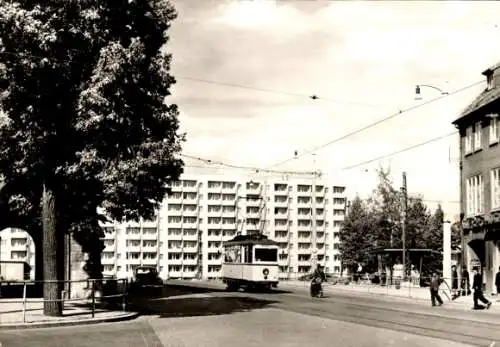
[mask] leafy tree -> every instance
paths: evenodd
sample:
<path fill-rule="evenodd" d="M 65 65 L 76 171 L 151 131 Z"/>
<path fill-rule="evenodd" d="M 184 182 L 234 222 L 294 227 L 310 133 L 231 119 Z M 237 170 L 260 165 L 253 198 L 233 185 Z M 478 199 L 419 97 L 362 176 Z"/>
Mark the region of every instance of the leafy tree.
<path fill-rule="evenodd" d="M 43 266 L 45 280 L 60 280 L 64 278 L 62 242 L 65 232 L 72 232 L 85 251 L 94 254 L 102 249 L 102 244 L 96 241 L 102 233 L 98 223 L 103 217 L 96 209 L 101 206 L 110 218 L 117 220 L 151 219 L 168 190 L 167 185 L 181 176 L 183 163 L 178 157 L 183 137 L 178 131 L 178 111 L 176 105 L 166 103 L 170 87 L 175 81 L 169 72 L 171 57 L 163 49 L 168 39 L 166 33 L 176 16 L 173 6 L 166 0 L 135 0 L 107 1 L 85 0 L 56 2 L 26 1 L 0 2 L 0 86 L 2 107 L 7 117 L 0 126 L 0 173 L 5 184 L 9 210 L 22 214 L 40 216 L 43 229 Z M 62 287 L 48 281 L 44 286 L 44 298 L 48 300 L 59 299 Z M 60 315 L 63 309 L 58 302 L 44 301 L 45 315 Z M 91 261 L 88 265 L 96 272 L 100 262 Z"/>
<path fill-rule="evenodd" d="M 342 266 L 348 269 L 352 272 L 355 272 L 358 264 L 362 264 L 367 268 L 374 268 L 375 264 L 375 259 L 373 251 L 375 246 L 374 230 L 374 220 L 373 216 L 359 197 L 356 197 L 352 202 L 349 212 L 345 219 L 340 231 L 340 254 Z"/>

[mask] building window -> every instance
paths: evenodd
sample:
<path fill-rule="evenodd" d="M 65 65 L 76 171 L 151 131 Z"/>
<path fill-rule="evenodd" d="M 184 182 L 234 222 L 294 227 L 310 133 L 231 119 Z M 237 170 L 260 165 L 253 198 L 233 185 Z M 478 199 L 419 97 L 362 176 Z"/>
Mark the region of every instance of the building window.
<path fill-rule="evenodd" d="M 473 128 L 471 127 L 467 127 L 466 131 L 465 142 L 465 153 L 468 154 L 472 152 L 473 136 Z"/>
<path fill-rule="evenodd" d="M 468 178 L 466 184 L 467 210 L 467 214 L 470 215 L 481 213 L 484 211 L 483 181 L 482 175 L 476 175 L 476 176 Z"/>
<path fill-rule="evenodd" d="M 491 144 L 498 143 L 499 141 L 500 135 L 498 127 L 498 115 L 493 113 L 490 117 L 489 138 L 489 143 Z"/>
<path fill-rule="evenodd" d="M 496 169 L 491 170 L 491 209 L 500 209 L 500 168 L 496 168 Z"/>
<path fill-rule="evenodd" d="M 474 150 L 478 150 L 481 149 L 482 145 L 482 124 L 481 122 L 477 122 L 475 125 L 474 138 Z"/>

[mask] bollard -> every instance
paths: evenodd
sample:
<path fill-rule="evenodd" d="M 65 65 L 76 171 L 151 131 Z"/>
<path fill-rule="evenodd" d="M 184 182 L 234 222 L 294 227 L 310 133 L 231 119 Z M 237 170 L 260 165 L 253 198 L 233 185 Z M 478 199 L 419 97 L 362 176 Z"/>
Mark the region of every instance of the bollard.
<path fill-rule="evenodd" d="M 23 287 L 23 323 L 26 323 L 26 288 L 26 282 L 24 282 Z"/>
<path fill-rule="evenodd" d="M 91 287 L 92 305 L 92 318 L 96 317 L 95 316 L 95 284 L 94 280 L 91 280 Z"/>
<path fill-rule="evenodd" d="M 122 311 L 126 312 L 126 295 L 127 285 L 126 280 L 123 280 L 122 289 L 123 287 L 122 294 Z"/>

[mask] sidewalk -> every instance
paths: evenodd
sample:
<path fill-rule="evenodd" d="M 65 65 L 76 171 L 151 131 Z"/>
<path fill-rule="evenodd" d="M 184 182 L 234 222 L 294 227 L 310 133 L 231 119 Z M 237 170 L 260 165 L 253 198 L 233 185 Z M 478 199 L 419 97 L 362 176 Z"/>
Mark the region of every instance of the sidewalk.
<path fill-rule="evenodd" d="M 324 292 L 344 292 L 355 293 L 359 295 L 370 296 L 378 296 L 393 300 L 394 299 L 404 299 L 423 303 L 430 304 L 430 297 L 429 288 L 423 287 L 409 286 L 406 282 L 401 285 L 400 289 L 396 289 L 395 286 L 384 286 L 360 283 L 351 283 L 347 285 L 340 283 L 337 284 L 327 283 L 324 286 Z M 451 296 L 449 291 L 442 288 L 440 294 L 444 302 L 448 306 L 456 306 L 462 308 L 473 308 L 473 298 L 472 294 L 468 296 L 459 297 L 450 301 Z M 284 289 L 289 287 L 309 289 L 309 282 L 301 281 L 284 281 L 279 283 L 279 287 Z M 485 294 L 485 297 L 493 303 L 490 309 L 500 313 L 500 297 L 492 296 Z M 498 301 L 499 305 L 495 305 Z"/>
<path fill-rule="evenodd" d="M 23 311 L 22 299 L 0 299 L 0 330 L 11 329 L 39 328 L 61 326 L 89 324 L 130 320 L 138 317 L 138 313 L 119 310 L 112 311 L 107 309 L 96 308 L 93 317 L 91 308 L 87 305 L 75 302 L 69 303 L 65 303 L 62 317 L 49 317 L 43 315 L 43 303 L 42 299 L 30 299 L 26 304 L 26 310 Z"/>

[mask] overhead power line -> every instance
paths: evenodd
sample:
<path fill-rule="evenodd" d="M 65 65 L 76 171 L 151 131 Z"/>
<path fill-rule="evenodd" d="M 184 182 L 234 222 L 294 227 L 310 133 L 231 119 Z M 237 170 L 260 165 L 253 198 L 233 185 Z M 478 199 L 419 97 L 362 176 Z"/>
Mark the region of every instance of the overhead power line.
<path fill-rule="evenodd" d="M 378 108 L 384 107 L 387 108 L 387 106 L 377 104 L 373 104 L 351 101 L 335 99 L 316 95 L 317 94 L 309 94 L 293 92 L 283 91 L 272 89 L 258 87 L 232 83 L 227 82 L 223 82 L 198 78 L 183 76 L 175 76 L 176 79 L 193 81 L 196 82 L 210 84 L 243 89 L 256 91 L 261 92 L 277 94 L 287 95 L 296 97 L 307 98 L 314 100 L 322 100 L 342 104 L 365 107 Z"/>
<path fill-rule="evenodd" d="M 252 171 L 256 173 L 260 173 L 262 172 L 267 173 L 297 175 L 313 175 L 315 172 L 298 171 L 282 170 L 272 170 L 264 169 L 256 167 L 239 165 L 226 163 L 210 159 L 207 159 L 185 154 L 181 154 L 182 157 L 203 162 L 204 163 L 210 165 L 216 165 L 234 169 L 247 170 Z"/>
<path fill-rule="evenodd" d="M 443 95 L 419 104 L 399 111 L 387 117 L 380 119 L 375 122 L 358 129 L 352 131 L 344 135 L 333 140 L 316 147 L 312 149 L 301 153 L 297 153 L 296 155 L 266 168 L 267 169 L 282 165 L 293 160 L 303 156 L 307 154 L 311 154 L 326 147 L 338 142 L 376 126 L 391 119 L 424 106 L 442 99 L 446 98 L 483 83 L 483 81 L 481 80 L 456 90 L 448 94 Z"/>
<path fill-rule="evenodd" d="M 342 170 L 348 170 L 361 166 L 393 156 L 428 144 L 451 136 L 457 134 L 456 130 L 454 132 L 434 138 L 406 148 L 387 154 L 368 160 L 352 165 L 342 168 Z"/>

